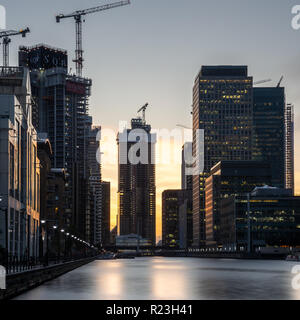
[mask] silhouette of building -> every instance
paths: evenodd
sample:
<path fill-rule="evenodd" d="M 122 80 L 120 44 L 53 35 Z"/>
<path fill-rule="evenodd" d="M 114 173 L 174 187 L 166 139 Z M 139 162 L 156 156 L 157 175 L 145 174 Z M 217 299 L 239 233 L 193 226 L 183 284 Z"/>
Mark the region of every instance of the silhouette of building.
<path fill-rule="evenodd" d="M 151 126 L 147 124 L 140 118 L 131 120 L 131 129 L 126 129 L 118 135 L 119 161 L 118 216 L 118 231 L 119 235 L 137 234 L 144 238 L 152 241 L 154 246 L 156 243 L 156 226 L 155 222 L 156 212 L 156 205 L 155 166 L 155 151 L 156 135 L 151 133 Z"/>
<path fill-rule="evenodd" d="M 191 190 L 165 190 L 162 195 L 162 246 L 166 248 L 186 248 L 192 244 L 192 195 Z"/>
<path fill-rule="evenodd" d="M 285 188 L 290 189 L 292 190 L 293 194 L 295 193 L 294 168 L 295 167 L 294 162 L 294 106 L 291 104 L 287 104 L 286 108 L 285 119 L 286 140 L 285 147 L 285 154 L 286 158 L 285 169 L 286 170 L 285 175 L 286 180 L 285 183 Z"/>
<path fill-rule="evenodd" d="M 28 67 L 30 71 L 31 85 L 34 98 L 33 114 L 34 124 L 39 133 L 46 133 L 51 143 L 53 152 L 51 159 L 53 168 L 65 168 L 67 177 L 65 202 L 67 221 L 68 226 L 75 230 L 77 235 L 83 238 L 87 238 L 87 220 L 89 202 L 88 197 L 88 182 L 87 151 L 88 147 L 87 126 L 90 124 L 86 124 L 89 107 L 89 97 L 91 93 L 92 80 L 68 74 L 68 57 L 66 51 L 42 44 L 32 47 L 20 47 L 19 54 L 19 65 Z"/>
<path fill-rule="evenodd" d="M 222 201 L 221 222 L 222 226 L 221 239 L 222 244 L 237 250 L 247 250 L 249 241 L 251 251 L 255 251 L 261 247 L 270 246 L 294 247 L 300 245 L 300 197 L 294 197 L 291 190 L 265 186 L 256 188 L 251 193 L 249 199 L 246 195 L 240 196 L 234 195 Z"/>
<path fill-rule="evenodd" d="M 261 87 L 253 89 L 253 151 L 252 155 L 254 160 L 262 161 L 266 161 L 270 163 L 272 172 L 272 179 L 271 186 L 282 188 L 285 188 L 285 156 L 286 152 L 285 148 L 286 144 L 285 121 L 285 111 L 286 107 L 285 100 L 285 90 L 281 87 Z"/>
<path fill-rule="evenodd" d="M 111 203 L 110 182 L 102 181 L 102 213 L 101 226 L 102 238 L 101 236 L 103 246 L 107 246 L 110 245 L 110 225 L 111 213 L 110 209 Z"/>
<path fill-rule="evenodd" d="M 258 161 L 221 161 L 211 169 L 210 174 L 205 183 L 206 223 L 206 245 L 217 245 L 221 244 L 221 231 L 223 227 L 221 223 L 221 202 L 222 200 L 234 195 L 242 195 L 250 192 L 256 187 L 268 185 L 272 180 L 270 163 Z"/>

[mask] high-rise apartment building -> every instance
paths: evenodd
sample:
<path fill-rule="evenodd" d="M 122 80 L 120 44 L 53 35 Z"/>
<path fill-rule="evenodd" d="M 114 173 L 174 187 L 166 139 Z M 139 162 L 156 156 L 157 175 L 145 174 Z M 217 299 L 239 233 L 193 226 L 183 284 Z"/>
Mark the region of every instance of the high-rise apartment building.
<path fill-rule="evenodd" d="M 31 83 L 35 104 L 32 112 L 35 125 L 39 133 L 46 133 L 51 143 L 53 152 L 52 163 L 52 168 L 65 168 L 67 177 L 66 190 L 66 210 L 67 224 L 75 229 L 80 237 L 86 237 L 86 220 L 88 201 L 87 195 L 88 187 L 87 150 L 88 144 L 87 129 L 88 102 L 91 91 L 92 80 L 68 74 L 68 58 L 67 51 L 43 45 L 39 45 L 34 47 L 21 47 L 19 53 L 19 65 L 30 68 Z"/>
<path fill-rule="evenodd" d="M 205 181 L 209 173 L 211 168 L 221 160 L 251 160 L 252 142 L 252 132 L 253 78 L 248 75 L 248 70 L 247 66 L 202 66 L 200 71 L 195 80 L 193 91 L 193 156 L 196 157 L 198 152 L 196 145 L 196 130 L 200 129 L 204 130 L 204 170 L 202 174 L 193 177 L 193 226 L 194 246 L 204 245 L 206 240 L 205 231 Z"/>
<path fill-rule="evenodd" d="M 156 213 L 156 196 L 155 173 L 155 153 L 156 135 L 151 133 L 151 126 L 139 117 L 131 120 L 131 129 L 126 129 L 118 135 L 119 168 L 118 173 L 119 184 L 118 193 L 118 231 L 119 235 L 138 234 L 143 238 L 151 241 L 154 246 L 156 242 L 156 225 L 155 221 Z"/>

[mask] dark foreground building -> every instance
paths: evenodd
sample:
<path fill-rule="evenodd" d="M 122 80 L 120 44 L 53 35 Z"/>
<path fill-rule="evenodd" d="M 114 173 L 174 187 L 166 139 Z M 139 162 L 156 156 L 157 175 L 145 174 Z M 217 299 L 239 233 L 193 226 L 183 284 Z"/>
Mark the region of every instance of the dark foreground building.
<path fill-rule="evenodd" d="M 110 217 L 111 210 L 110 212 L 111 200 L 111 186 L 110 182 L 102 181 L 101 185 L 102 189 L 102 207 L 101 228 L 101 235 L 102 245 L 105 246 L 109 246 L 110 244 L 110 223 L 111 215 Z"/>
<path fill-rule="evenodd" d="M 223 227 L 220 220 L 221 206 L 221 201 L 224 199 L 234 195 L 242 195 L 252 191 L 255 187 L 260 186 L 269 185 L 272 179 L 271 174 L 270 164 L 266 162 L 256 161 L 221 161 L 212 168 L 210 172 L 210 176 L 206 179 L 205 187 L 206 219 L 206 244 L 209 245 L 221 244 L 221 231 Z"/>
<path fill-rule="evenodd" d="M 286 140 L 285 117 L 286 110 L 285 97 L 285 90 L 281 87 L 261 87 L 253 89 L 253 160 L 265 161 L 270 162 L 272 174 L 272 181 L 271 185 L 280 188 L 285 188 L 285 150 Z"/>
<path fill-rule="evenodd" d="M 239 250 L 247 250 L 248 243 L 250 243 L 251 252 L 255 250 L 259 247 L 270 246 L 300 246 L 300 197 L 293 197 L 291 190 L 268 187 L 261 187 L 256 189 L 250 194 L 249 201 L 247 196 L 233 196 L 222 201 L 221 218 L 222 231 L 221 234 L 221 241 L 223 245 L 230 246 Z M 250 234 L 247 230 L 251 230 Z M 250 222 L 250 229 L 248 227 Z"/>
<path fill-rule="evenodd" d="M 166 248 L 186 248 L 192 244 L 192 195 L 191 190 L 165 190 L 162 195 L 162 246 Z"/>

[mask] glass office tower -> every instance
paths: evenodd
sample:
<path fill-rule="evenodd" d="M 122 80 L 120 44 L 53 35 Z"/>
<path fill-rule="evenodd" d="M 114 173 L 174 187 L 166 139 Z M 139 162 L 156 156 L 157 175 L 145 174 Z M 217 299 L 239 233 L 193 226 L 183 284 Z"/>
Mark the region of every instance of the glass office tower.
<path fill-rule="evenodd" d="M 251 160 L 252 138 L 253 77 L 248 76 L 248 70 L 247 66 L 202 66 L 200 71 L 195 80 L 193 91 L 193 145 L 196 146 L 196 129 L 204 129 L 205 142 L 204 143 L 204 170 L 202 174 L 193 178 L 193 224 L 194 246 L 198 247 L 205 244 L 205 197 L 204 193 L 205 181 L 209 173 L 211 168 L 221 160 Z M 197 151 L 193 146 L 193 154 L 195 157 Z"/>

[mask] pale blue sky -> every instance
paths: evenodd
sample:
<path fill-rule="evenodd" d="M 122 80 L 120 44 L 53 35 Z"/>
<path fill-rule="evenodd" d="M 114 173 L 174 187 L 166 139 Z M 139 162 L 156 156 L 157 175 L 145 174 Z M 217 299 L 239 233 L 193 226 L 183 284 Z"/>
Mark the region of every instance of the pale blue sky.
<path fill-rule="evenodd" d="M 91 112 L 96 122 L 104 126 L 117 127 L 119 120 L 127 120 L 136 115 L 136 110 L 146 102 L 152 104 L 147 116 L 154 128 L 173 128 L 177 123 L 190 124 L 189 110 L 192 100 L 192 89 L 194 78 L 202 64 L 245 64 L 249 66 L 249 73 L 257 80 L 272 78 L 275 85 L 282 74 L 285 78 L 283 83 L 287 88 L 287 101 L 295 103 L 297 119 L 300 120 L 299 108 L 300 104 L 300 31 L 294 31 L 291 27 L 291 9 L 293 5 L 300 4 L 300 0 L 132 0 L 132 5 L 87 16 L 84 31 L 85 66 L 84 75 L 92 78 L 94 82 Z M 11 48 L 11 61 L 16 63 L 16 49 L 19 44 L 31 45 L 43 42 L 53 46 L 65 48 L 73 59 L 75 42 L 74 22 L 71 18 L 56 25 L 54 16 L 59 13 L 67 13 L 77 10 L 115 1 L 81 0 L 1 0 L 0 3 L 7 7 L 7 20 L 9 29 L 30 26 L 32 33 L 25 39 L 14 39 Z M 296 151 L 298 163 L 300 158 L 300 145 Z M 299 137 L 298 122 L 296 122 L 297 138 Z"/>

